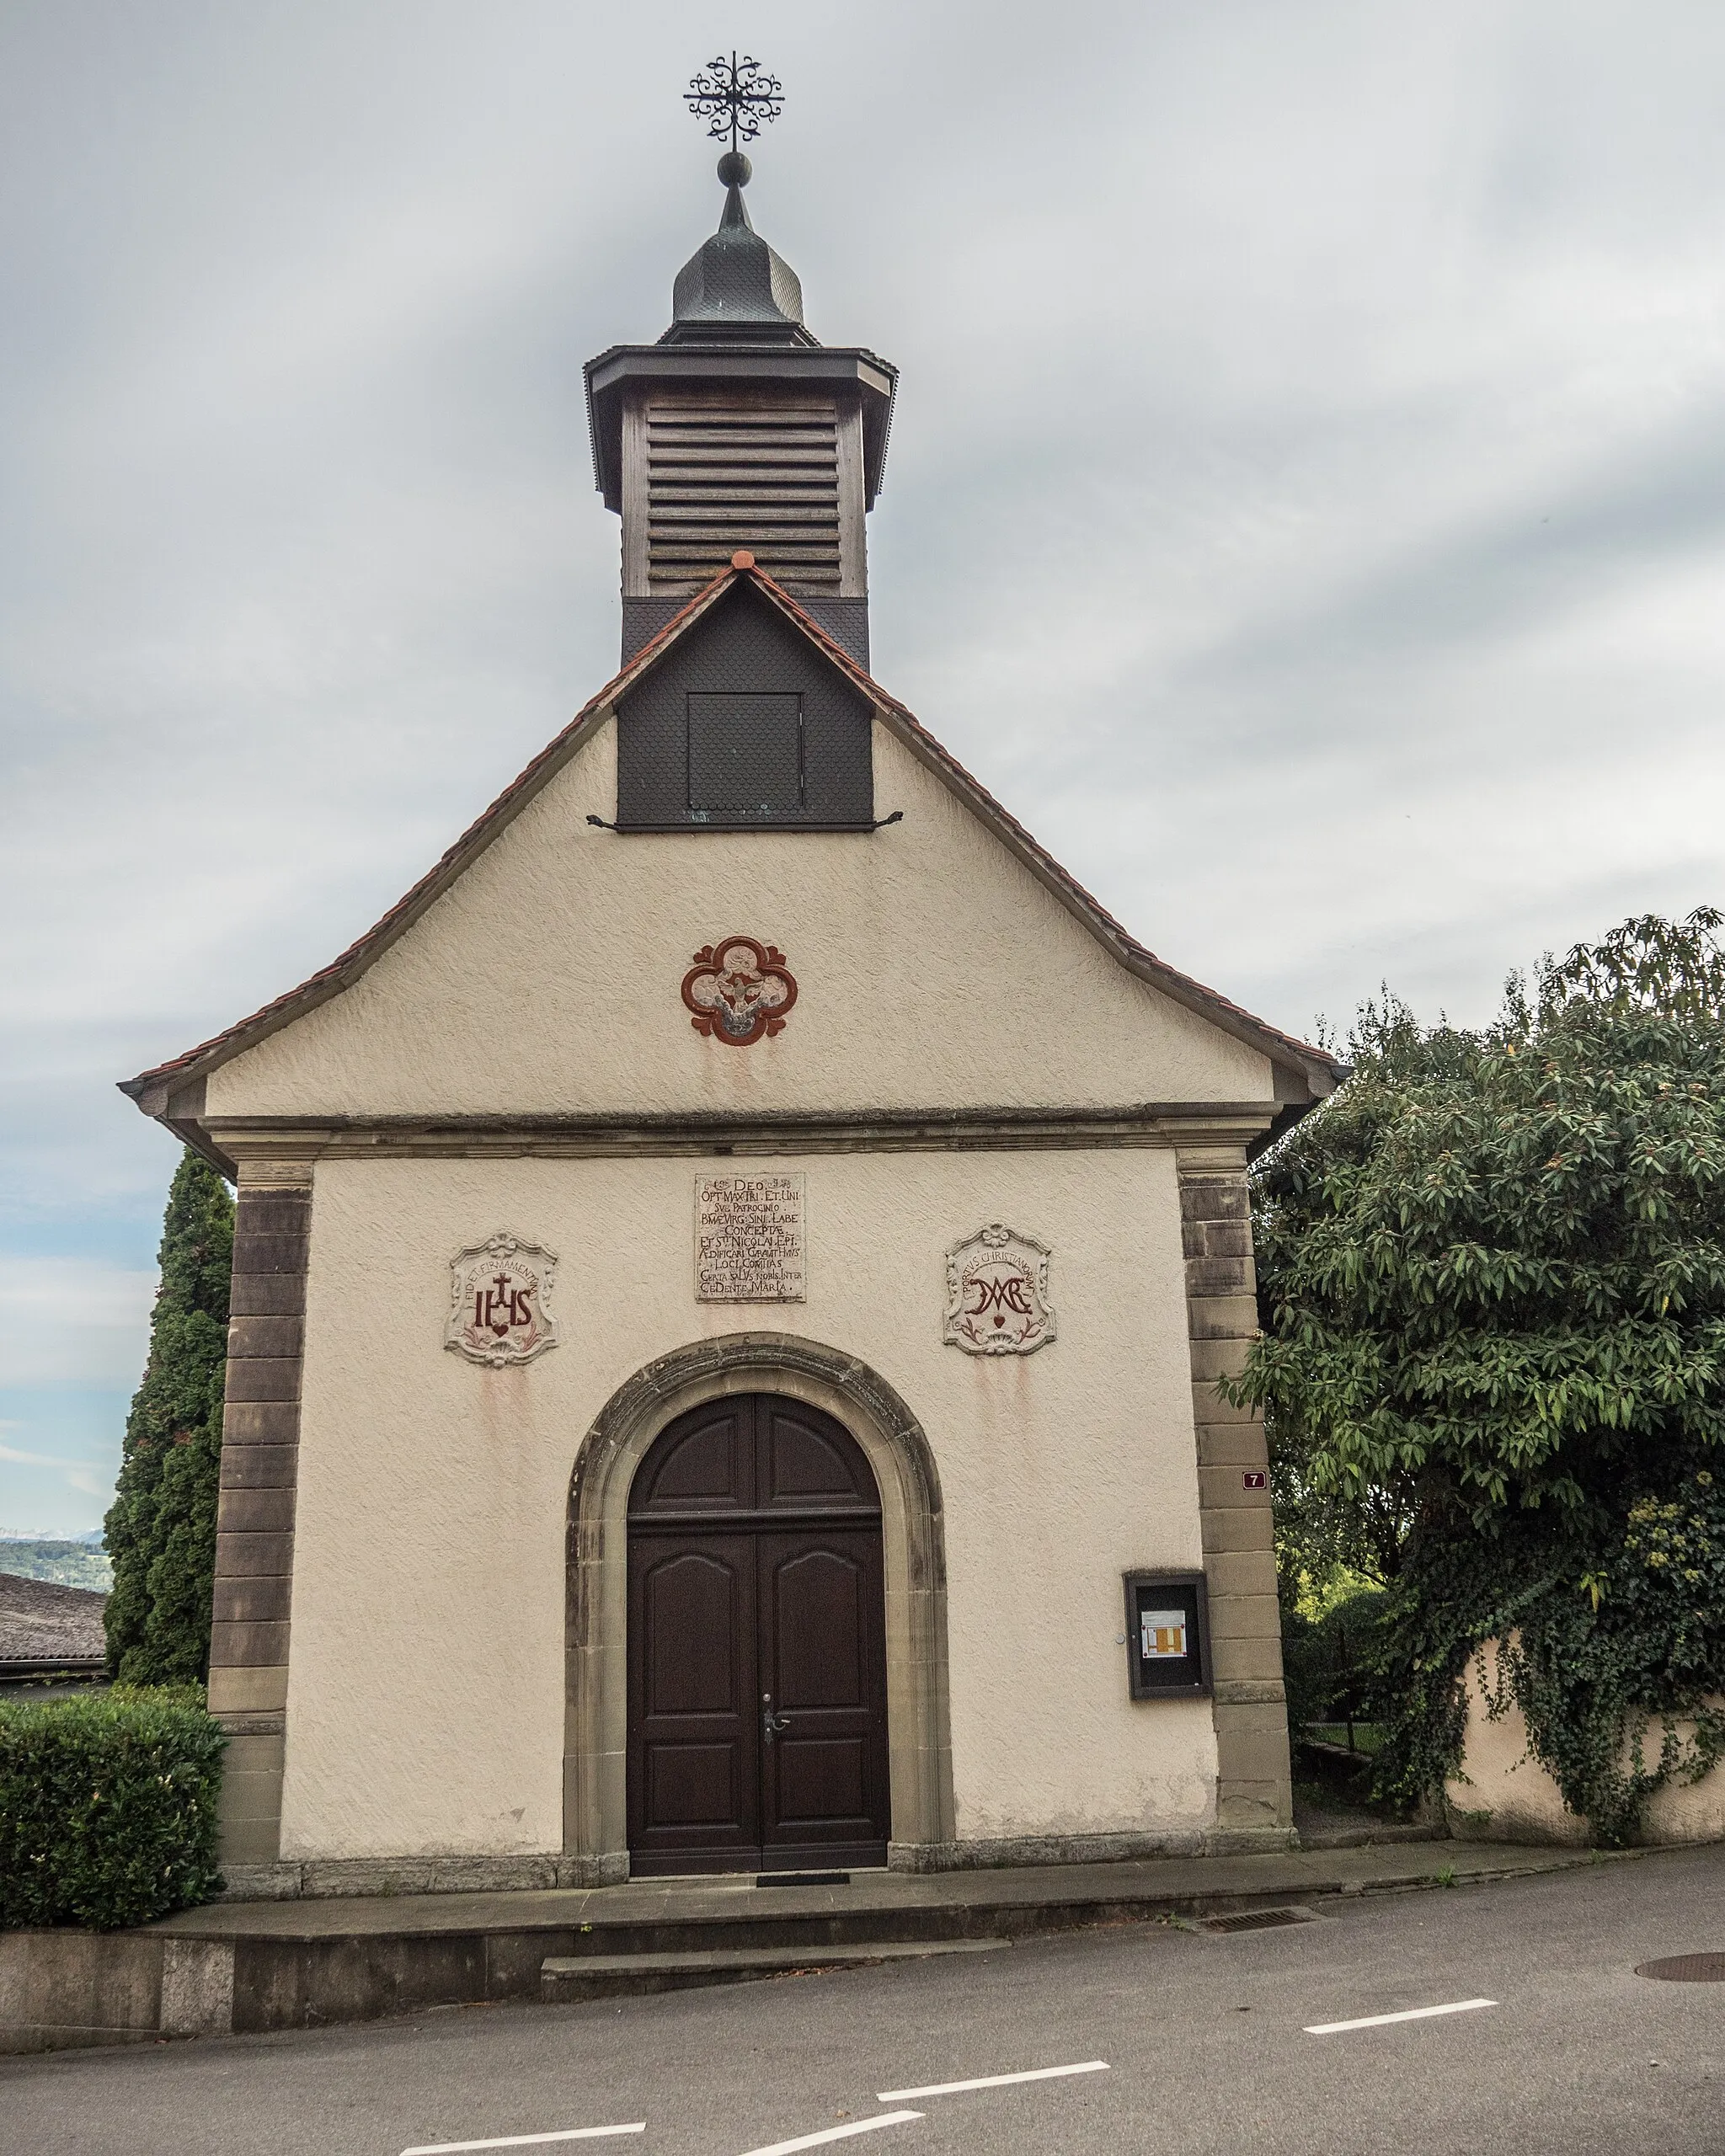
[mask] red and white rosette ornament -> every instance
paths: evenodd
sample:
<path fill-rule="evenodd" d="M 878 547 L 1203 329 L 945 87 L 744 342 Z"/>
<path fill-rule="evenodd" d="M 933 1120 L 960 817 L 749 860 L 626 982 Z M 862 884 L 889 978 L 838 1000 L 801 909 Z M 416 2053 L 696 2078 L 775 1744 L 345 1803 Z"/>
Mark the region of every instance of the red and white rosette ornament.
<path fill-rule="evenodd" d="M 744 1048 L 781 1033 L 797 997 L 797 982 L 786 969 L 785 954 L 772 945 L 747 937 L 729 937 L 694 953 L 692 967 L 681 981 L 681 997 L 697 1033 L 724 1044 Z"/>

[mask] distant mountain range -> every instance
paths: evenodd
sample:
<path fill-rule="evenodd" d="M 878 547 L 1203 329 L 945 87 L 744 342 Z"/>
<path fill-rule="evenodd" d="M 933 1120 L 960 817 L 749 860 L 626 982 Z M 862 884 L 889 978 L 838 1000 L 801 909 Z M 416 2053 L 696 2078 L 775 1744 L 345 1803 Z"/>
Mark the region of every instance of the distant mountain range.
<path fill-rule="evenodd" d="M 100 1534 L 74 1538 L 28 1537 L 13 1534 L 0 1534 L 0 1573 L 106 1593 L 112 1587 L 112 1561 L 99 1547 Z"/>

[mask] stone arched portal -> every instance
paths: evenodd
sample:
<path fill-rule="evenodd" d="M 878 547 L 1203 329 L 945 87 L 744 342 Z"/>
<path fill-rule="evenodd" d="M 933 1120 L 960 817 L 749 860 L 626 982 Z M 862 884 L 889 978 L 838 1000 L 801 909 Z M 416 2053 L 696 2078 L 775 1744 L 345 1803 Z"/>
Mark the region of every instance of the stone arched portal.
<path fill-rule="evenodd" d="M 924 1869 L 953 1838 L 943 1522 L 939 1480 L 924 1431 L 895 1390 L 865 1364 L 814 1342 L 780 1333 L 744 1333 L 690 1345 L 646 1365 L 611 1396 L 580 1444 L 571 1486 L 567 1559 L 564 1847 L 585 1884 L 612 1883 L 628 1877 L 628 1502 L 636 1468 L 661 1430 L 684 1412 L 722 1395 L 770 1390 L 798 1398 L 838 1418 L 861 1444 L 880 1488 L 884 1565 L 889 1737 L 893 1837 L 889 1861 L 908 1869 Z"/>

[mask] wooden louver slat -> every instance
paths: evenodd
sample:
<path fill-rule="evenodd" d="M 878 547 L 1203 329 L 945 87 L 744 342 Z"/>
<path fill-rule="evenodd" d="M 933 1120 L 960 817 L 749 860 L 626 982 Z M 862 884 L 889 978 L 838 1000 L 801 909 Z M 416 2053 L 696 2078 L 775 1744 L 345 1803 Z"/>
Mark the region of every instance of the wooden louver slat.
<path fill-rule="evenodd" d="M 766 570 L 794 590 L 837 591 L 841 576 L 839 462 L 836 410 L 830 405 L 766 406 L 751 401 L 665 398 L 649 401 L 645 412 L 646 565 L 650 590 L 670 594 L 692 590 L 724 568 L 733 552 L 746 547 Z"/>

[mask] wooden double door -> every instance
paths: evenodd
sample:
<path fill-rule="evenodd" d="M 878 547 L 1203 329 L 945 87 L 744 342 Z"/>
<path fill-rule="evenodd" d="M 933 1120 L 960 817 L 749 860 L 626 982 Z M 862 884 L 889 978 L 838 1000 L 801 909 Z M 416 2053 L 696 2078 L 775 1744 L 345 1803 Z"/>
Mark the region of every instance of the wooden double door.
<path fill-rule="evenodd" d="M 791 1399 L 754 1394 L 718 1401 L 681 1417 L 662 1433 L 637 1470 L 629 1500 L 629 1841 L 633 1875 L 882 1865 L 889 1829 L 882 1545 L 879 1492 L 861 1448 L 834 1419 Z"/>

